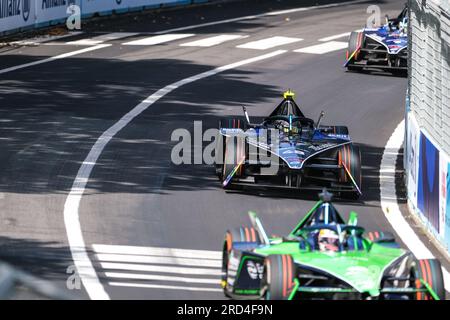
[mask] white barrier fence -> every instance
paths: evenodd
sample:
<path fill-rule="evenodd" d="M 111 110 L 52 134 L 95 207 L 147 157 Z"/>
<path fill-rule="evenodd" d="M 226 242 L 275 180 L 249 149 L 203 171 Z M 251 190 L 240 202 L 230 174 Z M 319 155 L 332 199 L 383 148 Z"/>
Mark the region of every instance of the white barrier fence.
<path fill-rule="evenodd" d="M 426 228 L 442 246 L 450 253 L 450 77 L 450 7 L 449 0 L 409 0 L 410 15 L 409 30 L 409 48 L 410 60 L 408 92 L 406 111 L 406 129 L 405 162 L 408 203 L 413 213 L 420 218 Z"/>
<path fill-rule="evenodd" d="M 0 0 L 0 35 L 7 33 L 21 31 L 44 26 L 64 23 L 69 16 L 68 7 L 72 5 L 77 5 L 81 10 L 81 16 L 86 18 L 96 14 L 103 15 L 133 11 L 137 11 L 152 8 L 157 8 L 167 6 L 186 5 L 211 1 L 212 0 Z"/>

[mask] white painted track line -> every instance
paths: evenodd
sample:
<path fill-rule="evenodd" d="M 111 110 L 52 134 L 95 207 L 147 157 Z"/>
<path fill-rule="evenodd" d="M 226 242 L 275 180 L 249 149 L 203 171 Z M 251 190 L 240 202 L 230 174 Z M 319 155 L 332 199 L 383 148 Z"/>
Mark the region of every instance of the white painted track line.
<path fill-rule="evenodd" d="M 71 45 L 84 45 L 88 46 L 100 44 L 108 41 L 112 41 L 121 39 L 137 35 L 139 33 L 118 32 L 114 33 L 112 33 L 104 34 L 90 38 L 83 39 L 72 41 L 67 42 L 66 44 Z"/>
<path fill-rule="evenodd" d="M 216 277 L 215 279 L 197 278 L 187 277 L 167 276 L 163 275 L 143 274 L 129 273 L 105 272 L 106 277 L 111 278 L 131 279 L 136 280 L 145 280 L 160 281 L 179 282 L 196 283 L 209 284 L 213 284 L 218 286 L 220 283 L 220 277 Z"/>
<path fill-rule="evenodd" d="M 380 202 L 383 213 L 395 231 L 402 240 L 417 259 L 432 259 L 435 257 L 428 248 L 427 248 L 404 218 L 399 208 L 397 198 L 392 195 L 396 195 L 395 174 L 396 165 L 398 154 L 403 145 L 405 128 L 403 119 L 393 133 L 386 144 L 381 161 L 379 178 L 380 182 Z M 443 267 L 443 272 L 446 291 L 450 291 L 450 279 L 448 271 Z"/>
<path fill-rule="evenodd" d="M 326 42 L 350 36 L 351 32 L 347 32 L 343 33 L 326 37 L 319 39 L 318 41 Z"/>
<path fill-rule="evenodd" d="M 347 48 L 348 45 L 347 42 L 329 41 L 331 42 L 327 42 L 316 45 L 306 47 L 295 50 L 293 51 L 298 53 L 319 54 L 323 54 Z"/>
<path fill-rule="evenodd" d="M 279 46 L 293 43 L 298 42 L 304 40 L 300 38 L 295 38 L 279 36 L 275 36 L 268 38 L 264 39 L 250 42 L 242 44 L 243 45 L 238 45 L 237 48 L 251 49 L 260 50 L 264 50 L 272 48 Z"/>
<path fill-rule="evenodd" d="M 220 35 L 206 38 L 194 41 L 181 44 L 180 45 L 180 46 L 193 47 L 209 47 L 221 44 L 225 42 L 244 38 L 249 37 L 245 35 L 241 35 L 223 34 L 224 35 Z"/>
<path fill-rule="evenodd" d="M 101 261 L 120 262 L 144 263 L 153 264 L 173 264 L 190 266 L 211 267 L 221 267 L 221 260 L 215 260 L 195 258 L 196 259 L 186 258 L 168 257 L 152 256 L 132 255 L 110 254 L 97 254 L 97 258 Z"/>
<path fill-rule="evenodd" d="M 93 250 L 97 253 L 122 254 L 144 255 L 163 256 L 167 256 L 189 258 L 197 258 L 216 259 L 221 260 L 222 258 L 221 252 L 218 251 L 200 250 L 180 249 L 176 248 L 149 247 L 139 246 L 131 246 L 111 245 L 93 244 L 92 246 Z"/>
<path fill-rule="evenodd" d="M 165 35 L 160 35 L 148 37 L 124 43 L 122 44 L 124 45 L 145 46 L 155 45 L 160 44 L 166 43 L 172 41 L 179 40 L 185 38 L 194 36 L 196 34 L 163 34 Z"/>
<path fill-rule="evenodd" d="M 74 56 L 93 51 L 97 50 L 111 46 L 110 44 L 101 44 L 99 45 L 75 51 L 70 52 L 55 56 L 45 59 L 32 62 L 3 69 L 0 70 L 0 74 L 2 74 L 22 69 L 42 64 Z"/>
<path fill-rule="evenodd" d="M 146 264 L 124 263 L 102 262 L 101 261 L 100 265 L 103 269 L 116 270 L 132 271 L 143 272 L 171 273 L 177 274 L 194 275 L 206 275 L 215 276 L 221 275 L 221 269 L 217 268 L 198 268 L 186 267 L 170 266 L 150 265 Z"/>
<path fill-rule="evenodd" d="M 69 34 L 59 35 L 51 35 L 34 37 L 29 39 L 16 41 L 5 43 L 0 43 L 0 45 L 8 45 L 6 44 L 12 45 L 33 46 L 42 45 L 40 44 L 45 44 L 48 42 L 62 39 L 79 35 L 83 33 L 84 32 L 79 31 L 76 31 L 72 32 L 67 33 Z"/>
<path fill-rule="evenodd" d="M 217 292 L 223 292 L 223 290 L 218 288 L 195 287 L 176 286 L 164 285 L 148 284 L 136 283 L 114 282 L 107 283 L 111 286 L 132 287 L 139 288 L 143 288 L 150 289 L 148 288 L 159 289 L 165 289 L 187 291 L 196 291 Z"/>
<path fill-rule="evenodd" d="M 288 52 L 285 50 L 278 50 L 273 52 L 240 61 L 220 67 L 189 77 L 166 86 L 151 95 L 136 106 L 102 134 L 97 140 L 82 163 L 68 195 L 64 207 L 64 221 L 67 234 L 68 242 L 77 271 L 88 294 L 91 299 L 109 299 L 109 295 L 107 294 L 99 280 L 86 251 L 86 247 L 81 229 L 79 213 L 79 205 L 92 171 L 98 159 L 106 146 L 113 137 L 131 122 L 136 117 L 156 102 L 168 94 L 184 85 L 233 69 L 256 62 L 272 58 Z"/>

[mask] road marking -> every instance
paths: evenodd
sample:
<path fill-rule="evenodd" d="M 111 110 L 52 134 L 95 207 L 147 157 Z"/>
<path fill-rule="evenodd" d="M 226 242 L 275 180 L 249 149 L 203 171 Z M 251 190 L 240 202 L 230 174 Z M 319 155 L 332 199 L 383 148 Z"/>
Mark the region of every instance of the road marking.
<path fill-rule="evenodd" d="M 148 255 L 180 257 L 189 258 L 222 259 L 221 252 L 217 251 L 201 250 L 179 249 L 172 248 L 152 247 L 134 246 L 112 245 L 93 244 L 92 246 L 94 251 L 97 253 L 124 254 L 143 255 Z"/>
<path fill-rule="evenodd" d="M 177 40 L 185 38 L 194 36 L 196 34 L 163 34 L 165 35 L 160 35 L 148 37 L 124 43 L 122 44 L 125 45 L 146 46 L 155 45 Z"/>
<path fill-rule="evenodd" d="M 68 42 L 65 44 L 72 45 L 83 45 L 88 46 L 97 45 L 108 41 L 112 41 L 121 39 L 137 35 L 139 33 L 119 32 L 115 32 L 117 33 L 112 33 L 104 34 L 91 38 L 82 39 Z"/>
<path fill-rule="evenodd" d="M 164 285 L 148 284 L 136 283 L 114 282 L 107 283 L 111 286 L 133 287 L 138 288 L 148 288 L 163 289 L 192 291 L 196 291 L 217 292 L 223 292 L 223 290 L 218 288 L 195 287 L 176 286 Z"/>
<path fill-rule="evenodd" d="M 182 290 L 184 283 L 187 283 L 219 286 L 221 271 L 221 251 L 191 250 L 170 248 L 148 247 L 125 246 L 103 245 L 93 245 L 93 250 L 98 261 L 106 278 L 114 279 L 139 280 L 142 285 L 145 281 L 149 281 L 151 285 L 155 281 L 174 283 L 180 283 L 176 286 L 170 285 L 165 289 L 173 289 Z M 116 253 L 98 253 L 107 251 Z M 189 259 L 184 257 L 189 255 Z M 214 260 L 209 258 L 214 256 Z M 140 255 L 132 254 L 139 253 Z"/>
<path fill-rule="evenodd" d="M 379 177 L 380 183 L 380 205 L 385 216 L 395 231 L 417 259 L 434 259 L 435 257 L 419 238 L 409 224 L 404 218 L 398 205 L 398 201 L 396 197 L 393 200 L 392 196 L 396 195 L 395 174 L 396 164 L 399 152 L 403 145 L 404 140 L 405 126 L 404 120 L 401 121 L 387 142 L 384 150 L 380 166 L 380 173 Z M 450 279 L 448 271 L 442 267 L 444 277 L 445 289 L 450 292 Z"/>
<path fill-rule="evenodd" d="M 100 265 L 103 269 L 119 270 L 136 271 L 147 272 L 170 273 L 178 274 L 195 275 L 209 275 L 213 276 L 217 275 L 221 275 L 221 269 L 217 268 L 199 268 L 185 267 L 171 266 L 149 265 L 145 264 L 125 263 L 101 262 Z"/>
<path fill-rule="evenodd" d="M 3 69 L 0 70 L 0 74 L 4 74 L 10 72 L 26 68 L 42 64 L 55 61 L 74 56 L 93 51 L 105 48 L 111 46 L 111 44 L 101 44 L 96 46 L 82 49 L 76 51 L 70 52 L 55 56 L 45 59 L 32 62 Z"/>
<path fill-rule="evenodd" d="M 105 272 L 106 277 L 111 278 L 120 278 L 125 279 L 144 280 L 161 281 L 178 282 L 199 283 L 208 284 L 213 284 L 218 286 L 220 283 L 220 277 L 217 277 L 214 279 L 183 277 L 171 276 L 157 275 L 141 274 L 129 273 Z"/>
<path fill-rule="evenodd" d="M 223 34 L 225 35 L 220 35 L 206 38 L 194 41 L 181 44 L 179 45 L 181 46 L 194 47 L 209 47 L 221 44 L 225 42 L 244 38 L 249 37 L 245 35 L 239 35 Z"/>
<path fill-rule="evenodd" d="M 294 52 L 300 53 L 319 54 L 323 54 L 347 48 L 348 45 L 347 42 L 330 41 L 325 43 L 320 44 L 302 48 L 300 49 L 294 50 Z"/>
<path fill-rule="evenodd" d="M 275 36 L 268 38 L 264 39 L 250 42 L 240 45 L 237 46 L 237 48 L 251 49 L 260 50 L 264 50 L 272 48 L 279 46 L 293 43 L 298 42 L 304 40 L 300 38 L 295 38 L 279 36 Z"/>
<path fill-rule="evenodd" d="M 319 41 L 326 42 L 350 36 L 351 32 L 345 32 L 340 34 L 334 35 L 327 37 L 322 38 L 317 41 Z"/>
<path fill-rule="evenodd" d="M 274 57 L 286 53 L 286 50 L 278 50 L 273 52 L 237 62 L 220 67 L 189 77 L 166 86 L 156 92 L 144 100 L 125 115 L 99 137 L 84 160 L 77 174 L 65 203 L 64 210 L 64 221 L 69 245 L 76 268 L 84 286 L 88 294 L 91 299 L 109 299 L 109 295 L 107 294 L 99 280 L 86 251 L 86 248 L 81 229 L 79 214 L 79 207 L 81 199 L 92 171 L 99 157 L 106 146 L 113 137 L 126 126 L 136 117 L 160 99 L 175 90 L 187 84 L 242 66 Z"/>
<path fill-rule="evenodd" d="M 24 40 L 12 41 L 13 42 L 0 43 L 0 46 L 5 45 L 9 45 L 30 46 L 37 46 L 41 44 L 46 44 L 46 42 L 58 40 L 65 38 L 70 37 L 76 36 L 81 34 L 84 32 L 70 32 L 70 33 L 63 35 L 59 35 L 51 36 L 53 35 L 41 36 L 32 38 Z"/>
<path fill-rule="evenodd" d="M 214 267 L 221 267 L 221 260 L 214 260 L 198 258 L 181 258 L 168 256 L 168 257 L 151 256 L 133 255 L 111 254 L 97 254 L 97 256 L 100 261 L 123 262 L 147 263 L 152 264 L 175 264 L 191 266 Z"/>
<path fill-rule="evenodd" d="M 288 14 L 319 9 L 330 8 L 348 5 L 362 3 L 367 2 L 367 0 L 358 0 L 356 1 L 349 1 L 345 2 L 322 5 L 309 7 L 303 7 L 277 11 L 269 12 L 264 13 L 255 15 L 251 15 L 240 17 L 210 22 L 194 25 L 176 28 L 164 30 L 156 32 L 152 34 L 163 34 L 180 31 L 188 30 L 210 26 L 235 22 L 246 20 L 251 20 L 266 17 Z"/>

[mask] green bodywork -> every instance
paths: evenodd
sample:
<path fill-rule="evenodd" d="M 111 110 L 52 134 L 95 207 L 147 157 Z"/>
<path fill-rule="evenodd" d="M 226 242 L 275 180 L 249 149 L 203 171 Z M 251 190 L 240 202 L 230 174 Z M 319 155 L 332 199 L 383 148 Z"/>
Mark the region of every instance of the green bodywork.
<path fill-rule="evenodd" d="M 315 269 L 331 275 L 347 283 L 358 292 L 376 296 L 380 295 L 380 284 L 385 269 L 398 259 L 408 252 L 399 248 L 392 248 L 375 243 L 365 238 L 363 240 L 365 250 L 356 251 L 326 252 L 303 250 L 299 249 L 299 243 L 295 241 L 284 242 L 282 238 L 270 238 L 270 244 L 262 247 L 256 248 L 254 252 L 259 255 L 264 256 L 275 254 L 286 254 L 291 255 L 294 261 L 298 265 Z M 292 231 L 289 235 L 291 237 L 296 235 L 301 231 L 304 224 L 315 211 L 320 206 L 325 202 L 319 200 L 315 205 Z M 350 212 L 347 225 L 356 225 L 358 220 L 356 212 Z M 302 291 L 302 284 L 300 279 L 300 283 L 296 286 L 298 291 Z M 324 292 L 332 292 L 331 287 L 324 290 Z M 340 290 L 337 288 L 336 292 L 345 292 L 349 290 Z"/>
<path fill-rule="evenodd" d="M 287 254 L 291 255 L 295 263 L 323 271 L 340 279 L 347 283 L 361 293 L 367 293 L 372 296 L 378 296 L 380 292 L 380 284 L 385 268 L 397 259 L 404 255 L 406 251 L 396 248 L 389 248 L 371 242 L 369 251 L 328 252 L 300 250 L 297 242 L 283 242 L 281 243 L 255 249 L 255 253 L 265 256 L 273 254 Z M 279 239 L 271 239 L 276 242 Z"/>

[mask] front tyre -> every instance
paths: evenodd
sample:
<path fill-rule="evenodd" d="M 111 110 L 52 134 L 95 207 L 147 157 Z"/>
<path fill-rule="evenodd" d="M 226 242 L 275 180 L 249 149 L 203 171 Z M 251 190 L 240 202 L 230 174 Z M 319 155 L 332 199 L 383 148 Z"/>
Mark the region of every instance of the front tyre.
<path fill-rule="evenodd" d="M 416 261 L 416 264 L 413 270 L 415 281 L 414 285 L 416 289 L 423 288 L 422 281 L 426 283 L 434 292 L 440 300 L 445 300 L 445 291 L 444 282 L 441 265 L 440 261 L 436 259 L 421 259 Z M 417 292 L 415 298 L 417 300 L 434 300 L 432 294 L 425 292 Z"/>
<path fill-rule="evenodd" d="M 289 300 L 295 285 L 296 271 L 295 265 L 291 256 L 289 255 L 269 255 L 265 260 L 261 292 L 265 300 Z"/>
<path fill-rule="evenodd" d="M 241 227 L 231 229 L 226 232 L 224 241 L 223 245 L 222 256 L 222 262 L 221 283 L 224 293 L 226 297 L 231 297 L 229 291 L 230 289 L 227 285 L 228 279 L 230 275 L 229 270 L 230 265 L 229 262 L 233 246 L 233 243 L 240 242 L 252 243 L 258 245 L 262 243 L 260 238 L 258 232 L 252 227 L 241 226 Z M 233 277 L 235 277 L 237 270 L 233 270 Z"/>
<path fill-rule="evenodd" d="M 362 47 L 364 40 L 364 33 L 360 32 L 353 31 L 350 36 L 349 38 L 348 49 L 346 53 L 346 58 L 349 59 L 353 52 L 355 52 L 357 49 Z M 349 65 L 348 64 L 347 69 L 350 71 L 356 71 L 361 70 L 359 69 L 361 68 Z M 359 56 L 358 58 L 359 53 L 356 53 L 353 57 L 349 63 L 353 63 L 358 60 Z"/>

